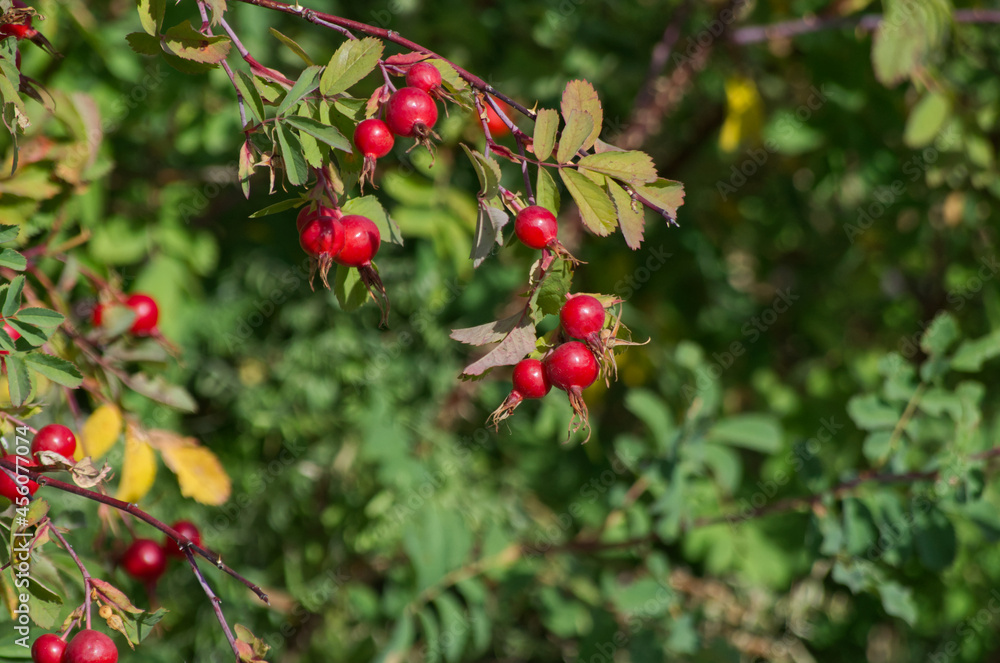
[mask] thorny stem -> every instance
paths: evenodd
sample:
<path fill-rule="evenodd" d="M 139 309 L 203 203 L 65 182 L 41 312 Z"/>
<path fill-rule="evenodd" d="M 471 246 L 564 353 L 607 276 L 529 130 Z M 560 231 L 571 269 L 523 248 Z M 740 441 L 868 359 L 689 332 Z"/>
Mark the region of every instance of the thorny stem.
<path fill-rule="evenodd" d="M 91 624 L 92 601 L 91 576 L 73 548 L 47 517 L 44 528 L 57 540 L 68 553 L 80 571 L 84 581 L 85 603 L 85 627 L 90 630 Z"/>
<path fill-rule="evenodd" d="M 244 3 L 300 17 L 312 23 L 326 27 L 338 27 L 359 32 L 386 40 L 412 51 L 423 53 L 431 57 L 449 61 L 435 52 L 402 36 L 394 30 L 389 30 L 295 5 L 291 5 L 275 0 L 236 0 Z M 501 99 L 523 114 L 532 119 L 536 117 L 535 113 L 497 90 L 483 79 L 456 65 L 451 63 L 459 75 L 473 87 Z"/>
<path fill-rule="evenodd" d="M 264 603 L 269 604 L 269 599 L 262 589 L 222 562 L 220 555 L 196 545 L 189 539 L 161 521 L 141 509 L 132 503 L 128 503 L 106 495 L 49 477 L 44 473 L 27 467 L 7 458 L 0 458 L 0 467 L 26 475 L 41 486 L 45 485 L 92 500 L 130 514 L 159 530 L 175 541 L 181 548 L 193 550 L 220 569 L 238 580 L 257 595 Z"/>
<path fill-rule="evenodd" d="M 195 558 L 189 547 L 184 547 L 184 553 L 186 558 L 201 586 L 208 597 L 216 616 L 238 661 L 242 660 L 236 643 L 236 640 L 225 618 L 221 609 L 221 601 L 209 584 L 198 566 Z"/>
<path fill-rule="evenodd" d="M 250 139 L 250 132 L 247 128 L 247 122 L 245 105 L 245 101 L 239 88 L 236 81 L 235 73 L 224 59 L 221 63 L 223 69 L 229 78 L 235 90 L 241 122 L 246 141 Z M 202 19 L 202 23 L 201 32 L 208 36 L 213 36 L 205 2 L 199 0 L 198 5 Z"/>

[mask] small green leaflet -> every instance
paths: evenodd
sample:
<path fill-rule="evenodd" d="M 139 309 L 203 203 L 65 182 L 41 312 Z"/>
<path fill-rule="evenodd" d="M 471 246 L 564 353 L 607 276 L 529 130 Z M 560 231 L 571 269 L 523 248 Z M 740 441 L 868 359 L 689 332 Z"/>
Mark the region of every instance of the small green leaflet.
<path fill-rule="evenodd" d="M 358 270 L 342 265 L 338 265 L 333 290 L 342 309 L 346 312 L 350 312 L 359 308 L 368 301 L 370 293 L 362 281 Z"/>
<path fill-rule="evenodd" d="M 16 318 L 20 321 L 39 327 L 56 327 L 62 323 L 65 319 L 63 315 L 55 311 L 47 309 L 35 307 L 26 307 L 17 312 Z"/>
<path fill-rule="evenodd" d="M 274 126 L 278 139 L 285 170 L 289 183 L 296 187 L 304 184 L 308 176 L 307 167 L 302 151 L 301 144 L 295 135 L 287 131 L 283 124 L 279 123 Z"/>
<path fill-rule="evenodd" d="M 556 315 L 567 301 L 566 296 L 571 287 L 573 271 L 571 262 L 557 258 L 547 271 L 543 281 L 536 291 L 531 312 L 534 320 L 539 321 L 546 315 L 552 314 Z M 533 268 L 532 273 L 536 272 Z"/>
<path fill-rule="evenodd" d="M 594 171 L 624 182 L 637 185 L 653 183 L 658 178 L 652 158 L 646 153 L 639 151 L 622 151 L 588 155 L 580 159 L 577 163 L 579 168 Z"/>
<path fill-rule="evenodd" d="M 244 72 L 239 71 L 236 77 L 236 85 L 244 101 L 245 105 L 249 110 L 254 119 L 259 123 L 263 123 L 266 117 L 262 99 L 255 85 L 252 77 Z"/>
<path fill-rule="evenodd" d="M 479 197 L 484 200 L 489 200 L 495 198 L 499 193 L 499 187 L 501 179 L 501 172 L 498 164 L 492 157 L 488 157 L 477 151 L 471 149 L 463 143 L 462 147 L 472 162 L 474 168 L 480 181 L 481 189 Z"/>
<path fill-rule="evenodd" d="M 642 205 L 633 200 L 629 194 L 619 185 L 610 179 L 605 177 L 605 187 L 613 202 L 617 211 L 619 225 L 627 245 L 633 250 L 640 248 L 644 234 L 645 211 Z"/>
<path fill-rule="evenodd" d="M 535 190 L 536 204 L 546 208 L 554 214 L 558 215 L 560 208 L 560 192 L 553 178 L 548 169 L 542 167 L 538 168 L 536 191 Z"/>
<path fill-rule="evenodd" d="M 606 236 L 615 230 L 617 223 L 617 212 L 614 205 L 606 193 L 596 184 L 585 176 L 571 169 L 564 168 L 559 171 L 562 180 L 578 207 L 585 226 L 599 236 Z"/>
<path fill-rule="evenodd" d="M 551 155 L 555 145 L 559 123 L 559 115 L 554 109 L 542 109 L 537 112 L 533 136 L 533 147 L 536 158 L 540 161 L 546 161 Z"/>
<path fill-rule="evenodd" d="M 166 0 L 137 0 L 138 10 L 141 25 L 146 33 L 154 37 L 158 37 L 161 29 L 166 7 Z"/>
<path fill-rule="evenodd" d="M 633 187 L 638 195 L 659 209 L 664 211 L 672 219 L 676 220 L 677 210 L 683 204 L 685 193 L 683 183 L 661 178 L 652 184 L 642 185 Z"/>
<path fill-rule="evenodd" d="M 0 250 L 0 266 L 6 267 L 18 271 L 24 271 L 27 267 L 27 262 L 25 257 L 14 249 L 4 248 Z"/>
<path fill-rule="evenodd" d="M 570 116 L 573 112 L 581 112 L 589 116 L 592 122 L 591 132 L 585 137 L 582 145 L 583 149 L 588 150 L 594 145 L 601 131 L 603 120 L 603 110 L 597 94 L 592 85 L 587 80 L 573 80 L 566 84 L 561 102 L 561 111 L 568 125 Z"/>
<path fill-rule="evenodd" d="M 21 274 L 11 281 L 7 290 L 6 294 L 0 313 L 3 318 L 9 318 L 13 316 L 21 306 L 21 296 L 26 278 Z"/>
<path fill-rule="evenodd" d="M 283 115 L 300 101 L 316 87 L 316 81 L 320 74 L 322 68 L 318 66 L 312 66 L 305 68 L 292 87 L 286 94 L 276 110 L 276 115 L 281 116 Z"/>
<path fill-rule="evenodd" d="M 293 198 L 270 205 L 251 214 L 249 218 L 256 218 L 278 213 L 283 211 L 301 206 L 305 201 L 301 198 Z"/>
<path fill-rule="evenodd" d="M 0 243 L 4 243 L 16 240 L 20 227 L 16 225 L 6 225 L 0 224 Z"/>
<path fill-rule="evenodd" d="M 593 118 L 584 112 L 574 110 L 570 112 L 566 120 L 566 125 L 560 137 L 556 158 L 559 163 L 569 163 L 583 146 L 593 127 Z"/>
<path fill-rule="evenodd" d="M 19 356 L 13 355 L 9 355 L 4 358 L 4 364 L 6 365 L 8 381 L 8 387 L 11 404 L 15 407 L 20 407 L 26 402 L 31 390 L 31 383 L 25 363 Z"/>
<path fill-rule="evenodd" d="M 349 153 L 353 151 L 351 143 L 339 130 L 332 126 L 326 125 L 312 118 L 295 115 L 290 115 L 282 119 L 283 122 L 311 136 L 317 140 L 336 149 Z"/>
<path fill-rule="evenodd" d="M 503 207 L 496 205 L 500 201 L 496 200 L 493 205 L 481 200 L 473 242 L 473 247 L 470 257 L 473 261 L 474 267 L 479 267 L 485 259 L 492 255 L 494 244 L 503 244 L 502 228 L 509 222 L 509 216 Z"/>
<path fill-rule="evenodd" d="M 344 41 L 331 58 L 323 73 L 320 83 L 320 93 L 325 96 L 330 96 L 344 92 L 367 76 L 376 66 L 382 55 L 384 48 L 383 42 L 370 36 L 362 39 Z"/>
<path fill-rule="evenodd" d="M 315 65 L 314 61 L 310 58 L 306 52 L 293 40 L 272 27 L 269 29 L 270 33 L 292 51 L 296 55 L 304 61 L 306 65 L 310 67 Z"/>
<path fill-rule="evenodd" d="M 216 36 L 210 37 L 194 29 L 189 21 L 185 21 L 166 31 L 162 38 L 163 45 L 171 53 L 183 59 L 205 64 L 217 64 L 225 59 L 229 52 L 231 45 L 230 39 L 225 36 Z"/>
<path fill-rule="evenodd" d="M 158 55 L 163 52 L 159 38 L 142 32 L 135 32 L 126 35 L 126 39 L 132 50 L 141 55 L 153 56 Z"/>
<path fill-rule="evenodd" d="M 34 352 L 25 356 L 25 361 L 34 371 L 59 384 L 71 388 L 79 387 L 82 383 L 82 376 L 76 367 L 71 362 L 49 355 L 38 352 Z"/>

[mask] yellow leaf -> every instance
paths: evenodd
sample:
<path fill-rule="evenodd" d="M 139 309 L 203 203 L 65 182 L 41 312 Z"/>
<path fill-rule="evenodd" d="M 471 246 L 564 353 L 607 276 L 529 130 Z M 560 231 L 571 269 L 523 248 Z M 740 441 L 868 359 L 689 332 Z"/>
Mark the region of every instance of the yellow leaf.
<path fill-rule="evenodd" d="M 719 148 L 724 152 L 730 153 L 736 151 L 742 142 L 749 140 L 758 140 L 763 122 L 763 111 L 762 102 L 753 79 L 737 76 L 725 80 L 725 90 L 727 102 L 727 114 L 719 138 Z"/>
<path fill-rule="evenodd" d="M 149 442 L 155 449 L 159 450 L 166 466 L 177 475 L 182 495 L 186 497 L 190 497 L 203 504 L 215 506 L 223 504 L 231 495 L 231 481 L 215 454 L 208 449 L 200 445 L 196 439 L 189 437 L 183 437 L 173 432 L 162 430 L 151 430 L 149 434 Z"/>
<path fill-rule="evenodd" d="M 112 404 L 106 404 L 97 408 L 88 418 L 79 433 L 77 449 L 74 458 L 81 461 L 86 455 L 96 459 L 104 455 L 116 442 L 122 430 L 123 422 L 122 414 L 117 406 Z"/>
<path fill-rule="evenodd" d="M 131 425 L 126 427 L 124 457 L 121 478 L 116 495 L 118 499 L 128 502 L 136 502 L 146 495 L 153 485 L 157 470 L 156 455 L 151 446 L 147 442 L 145 433 L 137 427 Z"/>

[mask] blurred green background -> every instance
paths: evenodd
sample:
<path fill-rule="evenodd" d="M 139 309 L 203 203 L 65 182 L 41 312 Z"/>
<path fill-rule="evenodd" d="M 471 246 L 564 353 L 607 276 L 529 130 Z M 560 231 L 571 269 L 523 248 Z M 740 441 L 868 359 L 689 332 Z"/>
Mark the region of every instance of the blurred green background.
<path fill-rule="evenodd" d="M 404 232 L 405 246 L 384 245 L 378 263 L 393 306 L 389 330 L 379 330 L 374 306 L 343 314 L 332 293 L 308 289 L 291 211 L 251 220 L 250 213 L 296 192 L 268 197 L 266 176 L 255 177 L 249 202 L 236 185 L 236 159 L 242 137 L 233 91 L 223 71 L 190 77 L 128 49 L 124 36 L 141 28 L 131 3 L 40 2 L 40 28 L 66 57 L 58 60 L 24 45 L 24 70 L 57 96 L 86 93 L 99 108 L 104 134 L 88 188 L 41 202 L 0 188 L 0 210 L 40 233 L 59 217 L 93 234 L 78 255 L 98 271 L 119 273 L 124 290 L 150 292 L 161 302 L 161 328 L 183 351 L 166 376 L 190 388 L 199 412 L 185 417 L 135 396 L 125 402 L 145 423 L 195 436 L 219 455 L 234 482 L 231 501 L 216 510 L 182 499 L 165 471 L 143 506 L 166 521 L 185 515 L 202 527 L 206 544 L 273 596 L 268 609 L 223 574 L 208 572 L 227 615 L 270 643 L 274 661 L 975 661 L 995 657 L 1000 525 L 988 459 L 971 457 L 992 447 L 996 436 L 996 328 L 1000 327 L 996 245 L 1000 31 L 989 25 L 948 25 L 903 83 L 886 87 L 872 69 L 872 34 L 849 27 L 747 45 L 712 38 L 707 67 L 695 72 L 658 130 L 643 140 L 663 176 L 684 182 L 687 196 L 675 229 L 648 214 L 645 244 L 632 253 L 618 234 L 603 240 L 585 234 L 567 204 L 562 215 L 562 239 L 582 261 L 573 290 L 617 294 L 626 300 L 623 320 L 646 345 L 619 356 L 620 381 L 586 392 L 595 433 L 587 445 L 563 442 L 571 410 L 560 394 L 522 405 L 497 434 L 483 424 L 509 390 L 508 374 L 497 370 L 481 383 L 457 380 L 469 350 L 448 338 L 449 330 L 495 320 L 523 288 L 533 255 L 513 242 L 475 272 L 468 259 L 478 185 L 458 142 L 483 143 L 467 115 L 454 111 L 439 127 L 443 140 L 432 170 L 420 150 L 379 165 L 379 195 Z M 566 81 L 586 77 L 597 89 L 605 107 L 605 141 L 634 132 L 632 113 L 656 44 L 683 3 L 686 14 L 665 78 L 695 54 L 721 3 L 591 0 L 477 2 L 324 2 L 323 10 L 397 31 L 466 67 L 527 106 L 556 107 Z M 170 610 L 161 630 L 122 661 L 228 661 L 231 656 L 208 603 L 191 575 L 175 567 L 159 585 L 156 600 Z M 342 40 L 338 34 L 262 9 L 230 1 L 229 20 L 255 58 L 294 77 L 302 63 L 267 32 L 274 26 L 323 63 Z M 802 18 L 900 10 L 894 3 L 791 0 L 751 6 L 732 28 Z M 92 536 L 93 509 L 56 497 L 74 543 Z M 872 473 L 935 475 L 836 487 Z M 197 17 L 194 4 L 170 5 L 167 23 Z M 99 551 L 92 562 L 142 597 Z M 84 320 L 95 295 L 77 291 L 77 311 Z M 505 167 L 505 185 L 518 187 L 518 171 Z M 743 519 L 762 505 L 781 513 Z M 822 493 L 808 505 L 780 500 Z M 952 348 L 964 335 L 984 342 Z"/>

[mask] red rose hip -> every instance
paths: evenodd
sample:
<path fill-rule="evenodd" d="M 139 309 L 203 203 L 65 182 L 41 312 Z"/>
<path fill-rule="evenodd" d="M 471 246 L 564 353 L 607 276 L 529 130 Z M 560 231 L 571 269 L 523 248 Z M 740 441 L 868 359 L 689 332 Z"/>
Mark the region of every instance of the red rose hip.
<path fill-rule="evenodd" d="M 598 299 L 589 295 L 577 295 L 568 300 L 562 307 L 559 314 L 561 324 L 567 335 L 574 338 L 586 340 L 594 334 L 599 332 L 604 326 L 606 315 L 604 307 Z"/>
<path fill-rule="evenodd" d="M 163 550 L 158 543 L 150 539 L 139 538 L 135 540 L 124 553 L 121 560 L 122 566 L 127 573 L 134 578 L 149 583 L 155 582 L 163 573 L 166 567 L 166 558 Z"/>
<path fill-rule="evenodd" d="M 101 632 L 89 629 L 80 630 L 71 640 L 64 651 L 61 663 L 118 663 L 118 650 L 110 637 Z"/>
<path fill-rule="evenodd" d="M 61 663 L 63 654 L 67 646 L 66 641 L 62 640 L 58 635 L 51 633 L 46 633 L 39 636 L 32 645 L 31 650 L 31 656 L 33 663 Z"/>
<path fill-rule="evenodd" d="M 420 89 L 429 93 L 441 85 L 442 81 L 442 76 L 439 69 L 431 64 L 424 62 L 419 62 L 411 66 L 406 76 L 406 82 L 408 86 Z"/>
<path fill-rule="evenodd" d="M 31 446 L 31 452 L 34 456 L 43 451 L 50 451 L 71 459 L 76 451 L 77 441 L 75 435 L 71 429 L 60 424 L 49 424 L 38 430 L 33 439 Z"/>
<path fill-rule="evenodd" d="M 515 233 L 520 241 L 527 246 L 534 249 L 540 249 L 547 248 L 556 241 L 558 229 L 558 223 L 554 214 L 542 206 L 534 205 L 522 209 L 516 214 L 514 227 Z"/>
<path fill-rule="evenodd" d="M 15 503 L 20 498 L 35 494 L 40 485 L 14 469 L 1 468 L 0 473 L 0 494 Z M 35 460 L 8 454 L 3 456 L 4 459 L 17 463 L 20 468 L 31 468 L 39 466 Z M 20 489 L 21 485 L 26 488 L 27 493 L 23 495 Z M 21 477 L 20 481 L 15 480 L 17 476 Z"/>
<path fill-rule="evenodd" d="M 200 532 L 196 526 L 189 521 L 176 521 L 170 526 L 182 535 L 186 537 L 196 546 L 201 546 L 201 539 Z M 162 547 L 165 554 L 169 557 L 180 559 L 185 557 L 185 553 L 179 544 L 168 536 L 164 541 Z"/>
<path fill-rule="evenodd" d="M 136 293 L 129 296 L 126 300 L 126 305 L 135 312 L 136 317 L 130 329 L 132 333 L 138 336 L 147 336 L 154 330 L 158 321 L 158 307 L 156 301 L 148 295 Z"/>
<path fill-rule="evenodd" d="M 342 265 L 353 267 L 359 267 L 370 265 L 372 259 L 376 254 L 380 246 L 380 234 L 378 228 L 369 218 L 359 215 L 348 215 L 341 218 L 344 234 L 343 247 L 334 257 L 335 262 Z"/>
<path fill-rule="evenodd" d="M 438 118 L 438 111 L 435 101 L 426 91 L 413 87 L 406 87 L 398 90 L 391 96 L 386 106 L 386 124 L 394 134 L 404 137 L 426 138 L 430 133 Z"/>

